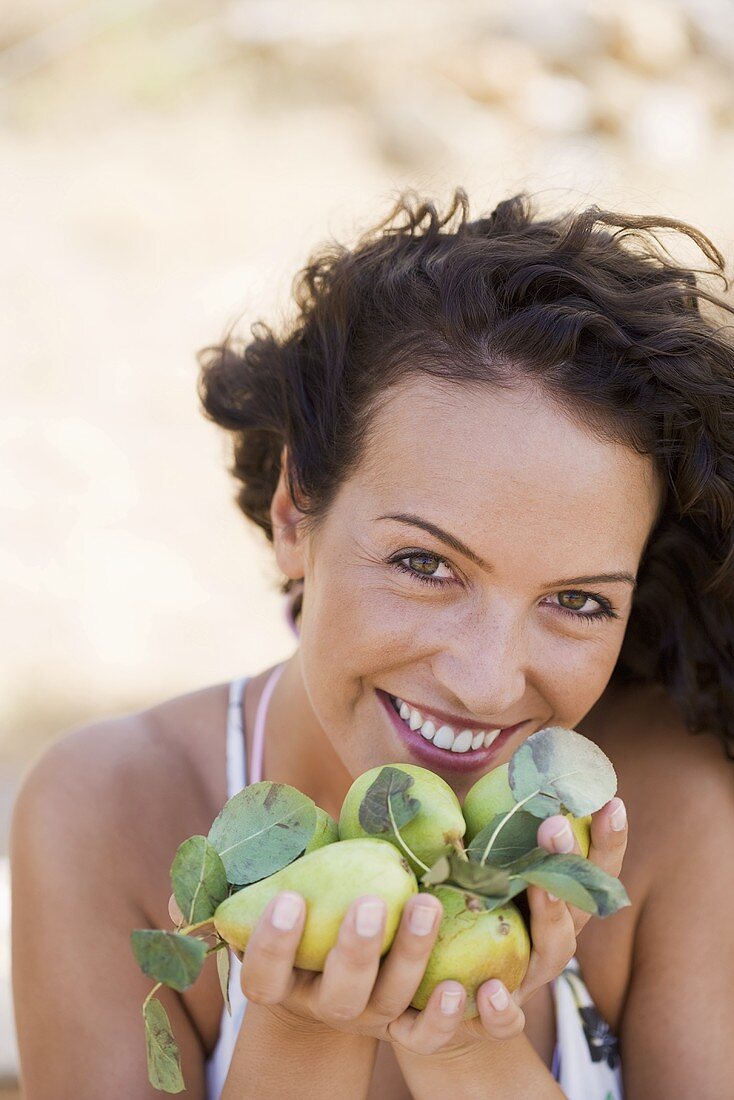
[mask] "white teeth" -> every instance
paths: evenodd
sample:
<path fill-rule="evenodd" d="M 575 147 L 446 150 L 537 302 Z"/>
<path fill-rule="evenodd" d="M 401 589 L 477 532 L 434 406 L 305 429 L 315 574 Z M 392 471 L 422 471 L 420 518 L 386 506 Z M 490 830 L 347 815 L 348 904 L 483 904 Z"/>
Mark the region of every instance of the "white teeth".
<path fill-rule="evenodd" d="M 421 727 L 424 720 L 421 714 L 415 709 L 411 709 L 409 717 L 409 727 L 414 731 Z"/>
<path fill-rule="evenodd" d="M 456 736 L 451 747 L 451 751 L 458 753 L 468 752 L 471 747 L 472 743 L 472 734 L 471 730 L 465 729 Z"/>
<path fill-rule="evenodd" d="M 395 696 L 393 703 L 403 721 L 407 723 L 412 731 L 418 731 L 424 739 L 431 742 L 442 749 L 460 753 L 489 747 L 501 733 L 499 729 L 489 732 L 482 730 L 477 731 L 466 729 L 456 733 L 450 725 L 444 724 L 437 731 L 435 723 L 428 718 L 424 721 L 420 711 Z"/>
<path fill-rule="evenodd" d="M 439 728 L 434 736 L 433 743 L 438 747 L 445 749 L 451 749 L 455 738 L 454 733 L 450 726 L 444 725 Z"/>

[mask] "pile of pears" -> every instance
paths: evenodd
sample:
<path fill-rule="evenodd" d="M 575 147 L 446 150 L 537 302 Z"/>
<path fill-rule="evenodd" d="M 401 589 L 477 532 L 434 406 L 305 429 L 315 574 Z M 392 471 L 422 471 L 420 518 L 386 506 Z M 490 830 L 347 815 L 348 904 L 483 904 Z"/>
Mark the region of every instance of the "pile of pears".
<path fill-rule="evenodd" d="M 529 965 L 531 941 L 523 914 L 512 899 L 534 883 L 587 911 L 604 917 L 630 903 L 622 884 L 589 861 L 591 815 L 617 792 L 614 768 L 598 746 L 574 731 L 552 726 L 534 734 L 517 749 L 510 761 L 481 776 L 461 803 L 443 778 L 418 765 L 399 763 L 374 768 L 357 777 L 346 795 L 338 822 L 296 788 L 268 781 L 249 785 L 227 802 L 205 836 L 190 837 L 179 847 L 171 868 L 171 887 L 185 920 L 175 933 L 144 928 L 131 933 L 132 948 L 143 971 L 158 982 L 143 1004 L 150 1083 L 166 1092 L 184 1089 L 177 1049 L 163 1005 L 153 995 L 162 984 L 182 991 L 196 979 L 208 954 L 216 954 L 221 987 L 228 1010 L 229 946 L 243 952 L 269 901 L 283 890 L 298 892 L 306 901 L 306 918 L 294 965 L 305 970 L 322 971 L 349 905 L 365 893 L 383 898 L 387 912 L 381 954 L 390 950 L 406 901 L 419 891 L 436 895 L 444 911 L 426 970 L 411 1004 L 424 1009 L 436 984 L 449 978 L 461 982 L 467 992 L 465 1018 L 477 1016 L 476 991 L 483 982 L 498 977 L 511 992 L 520 985 Z M 565 813 L 578 841 L 582 856 L 550 854 L 537 844 L 537 829 L 544 817 Z"/>

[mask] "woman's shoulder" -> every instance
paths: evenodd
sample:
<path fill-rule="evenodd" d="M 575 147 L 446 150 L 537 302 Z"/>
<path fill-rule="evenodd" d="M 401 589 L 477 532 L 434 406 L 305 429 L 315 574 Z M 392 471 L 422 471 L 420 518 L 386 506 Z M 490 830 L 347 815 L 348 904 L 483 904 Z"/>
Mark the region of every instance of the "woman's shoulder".
<path fill-rule="evenodd" d="M 167 881 L 168 866 L 178 844 L 189 835 L 205 833 L 226 799 L 225 744 L 229 684 L 219 683 L 163 700 L 137 711 L 96 718 L 63 733 L 40 754 L 23 779 L 15 806 L 27 806 L 32 813 L 43 813 L 59 828 L 88 833 L 100 843 L 111 836 L 128 838 L 125 844 L 116 843 L 117 856 L 135 861 L 138 881 L 145 882 L 149 871 L 155 882 L 163 867 L 163 883 Z"/>
<path fill-rule="evenodd" d="M 726 759 L 722 741 L 712 733 L 693 733 L 688 729 L 682 709 L 660 684 L 629 684 L 618 686 L 606 692 L 603 698 L 578 727 L 579 732 L 586 734 L 600 745 L 617 770 L 619 779 L 634 787 L 640 785 L 651 795 L 651 784 L 659 797 L 677 793 L 680 784 L 690 782 L 692 767 L 701 775 L 708 772 L 725 774 L 734 764 Z"/>
<path fill-rule="evenodd" d="M 206 833 L 226 797 L 225 746 L 228 687 L 226 682 L 167 699 L 139 711 L 97 718 L 61 734 L 39 757 L 25 775 L 14 806 L 11 831 L 14 907 L 22 924 L 46 890 L 64 903 L 55 910 L 53 934 L 86 937 L 94 946 L 94 965 L 120 984 L 122 998 L 141 1003 L 151 984 L 130 970 L 128 943 L 132 928 L 172 928 L 168 910 L 171 864 L 178 846 L 189 836 Z M 217 1038 L 222 1003 L 216 971 L 210 969 L 181 997 L 188 1022 L 195 1030 L 190 1049 L 211 1051 Z M 79 995 L 89 1011 L 94 1011 L 90 989 Z M 168 1003 L 168 1012 L 181 1015 L 179 1004 Z M 179 1030 L 188 1024 L 179 1020 Z"/>
<path fill-rule="evenodd" d="M 679 844 L 686 831 L 711 799 L 732 799 L 734 762 L 727 759 L 721 740 L 711 733 L 690 733 L 681 709 L 664 688 L 656 685 L 626 685 L 609 692 L 577 729 L 595 741 L 610 759 L 617 774 L 619 795 L 626 802 L 630 824 L 629 844 L 625 861 L 625 867 L 636 866 L 647 885 L 656 876 L 661 862 L 669 858 L 668 848 Z"/>
<path fill-rule="evenodd" d="M 210 771 L 221 772 L 225 740 L 229 683 L 218 683 L 158 701 L 147 707 L 119 714 L 96 717 L 62 734 L 45 751 L 34 767 L 72 765 L 82 779 L 87 778 L 98 784 L 102 780 L 128 792 L 132 783 L 141 783 L 148 792 L 159 785 L 161 795 L 175 782 L 189 782 L 204 793 L 210 783 Z M 201 767 L 207 761 L 217 761 L 213 769 Z"/>

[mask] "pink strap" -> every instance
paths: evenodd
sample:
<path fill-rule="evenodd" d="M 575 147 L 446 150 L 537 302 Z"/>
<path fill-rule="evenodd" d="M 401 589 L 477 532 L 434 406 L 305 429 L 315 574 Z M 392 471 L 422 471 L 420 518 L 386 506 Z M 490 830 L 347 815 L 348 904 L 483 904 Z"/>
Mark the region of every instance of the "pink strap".
<path fill-rule="evenodd" d="M 273 691 L 279 678 L 285 667 L 285 661 L 274 668 L 267 681 L 258 704 L 255 721 L 251 759 L 250 782 L 258 782 L 262 781 L 264 744 L 264 733 L 267 710 Z"/>

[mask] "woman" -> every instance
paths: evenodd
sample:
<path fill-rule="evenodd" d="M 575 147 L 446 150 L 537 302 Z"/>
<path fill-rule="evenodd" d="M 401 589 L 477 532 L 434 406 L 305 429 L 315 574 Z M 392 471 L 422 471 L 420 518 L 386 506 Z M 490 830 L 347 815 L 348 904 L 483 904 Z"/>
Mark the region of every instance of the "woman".
<path fill-rule="evenodd" d="M 287 891 L 269 905 L 232 977 L 234 1017 L 224 1015 L 214 965 L 184 994 L 160 991 L 179 1045 L 188 1094 L 201 1097 L 445 1097 L 559 1097 L 723 1100 L 730 1088 L 727 1018 L 734 978 L 731 922 L 734 876 L 726 851 L 734 826 L 731 759 L 733 684 L 734 349 L 722 326 L 699 309 L 703 300 L 733 311 L 657 246 L 656 227 L 686 234 L 721 273 L 724 259 L 701 232 L 669 219 L 584 211 L 541 220 L 524 194 L 501 203 L 489 217 L 470 222 L 466 195 L 458 190 L 446 216 L 410 195 L 352 250 L 333 245 L 312 259 L 296 285 L 297 317 L 283 336 L 259 325 L 243 350 L 229 342 L 202 355 L 201 397 L 209 417 L 234 434 L 239 506 L 271 539 L 300 636 L 297 652 L 280 667 L 73 731 L 48 750 L 23 783 L 13 819 L 14 985 L 25 1098 L 159 1096 L 148 1084 L 139 1007 L 150 986 L 130 957 L 130 929 L 168 926 L 168 869 L 181 839 L 206 831 L 225 800 L 246 782 L 262 778 L 296 785 L 335 817 L 353 777 L 383 762 L 418 762 L 442 775 L 461 798 L 480 775 L 505 762 L 531 733 L 551 724 L 575 728 L 600 745 L 616 767 L 620 793 L 593 816 L 591 860 L 622 878 L 632 904 L 609 919 L 595 919 L 533 887 L 527 891 L 533 950 L 526 980 L 510 997 L 496 980 L 480 987 L 478 1019 L 462 1021 L 465 992 L 456 980 L 440 983 L 423 1013 L 408 1008 L 435 940 L 440 903 L 424 894 L 411 899 L 389 956 L 378 964 L 382 905 L 367 895 L 350 908 L 323 976 L 292 969 L 304 916 L 303 899 Z M 557 815 L 539 827 L 538 842 L 550 850 L 570 850 Z"/>

